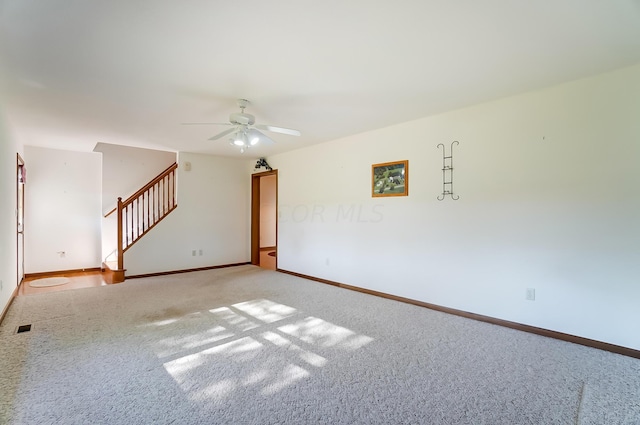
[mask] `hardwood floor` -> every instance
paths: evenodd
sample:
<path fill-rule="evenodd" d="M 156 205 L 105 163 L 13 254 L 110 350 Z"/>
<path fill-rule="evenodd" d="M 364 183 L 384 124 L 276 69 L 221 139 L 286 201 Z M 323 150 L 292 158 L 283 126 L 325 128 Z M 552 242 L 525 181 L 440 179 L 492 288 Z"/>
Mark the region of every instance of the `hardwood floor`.
<path fill-rule="evenodd" d="M 102 286 L 110 285 L 105 279 L 105 275 L 99 271 L 88 271 L 86 272 L 80 272 L 62 273 L 58 275 L 47 275 L 47 277 L 66 277 L 71 281 L 63 285 L 44 287 L 32 287 L 28 283 L 43 277 L 41 276 L 27 278 L 21 283 L 17 296 L 31 295 L 75 289 Z M 272 270 L 276 270 L 276 263 L 275 250 L 265 251 L 260 252 L 260 267 Z"/>
<path fill-rule="evenodd" d="M 260 267 L 265 268 L 271 270 L 276 270 L 276 256 L 275 258 L 276 250 L 260 250 Z"/>
<path fill-rule="evenodd" d="M 80 272 L 62 273 L 59 275 L 51 275 L 46 277 L 66 277 L 71 281 L 63 285 L 44 287 L 33 287 L 29 285 L 29 282 L 39 279 L 40 277 L 25 278 L 18 291 L 18 296 L 39 294 L 44 293 L 91 287 L 104 286 L 109 284 L 104 280 L 102 272 L 98 271 L 88 271 L 86 272 Z"/>

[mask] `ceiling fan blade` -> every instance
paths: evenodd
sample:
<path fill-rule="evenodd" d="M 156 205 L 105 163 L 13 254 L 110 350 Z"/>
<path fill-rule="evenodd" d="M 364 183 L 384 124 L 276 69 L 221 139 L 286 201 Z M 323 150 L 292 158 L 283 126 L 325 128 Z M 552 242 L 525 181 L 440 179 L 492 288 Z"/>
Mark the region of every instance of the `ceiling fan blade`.
<path fill-rule="evenodd" d="M 190 122 L 186 123 L 181 123 L 181 125 L 233 125 L 235 124 L 229 123 L 222 123 L 204 122 Z"/>
<path fill-rule="evenodd" d="M 257 128 L 268 131 L 274 132 L 291 135 L 296 136 L 300 136 L 301 134 L 299 130 L 285 128 L 268 125 L 254 125 L 255 128 Z"/>
<path fill-rule="evenodd" d="M 230 129 L 229 129 L 222 132 L 208 139 L 209 141 L 213 141 L 221 138 L 227 135 L 237 131 L 237 128 L 235 127 Z"/>
<path fill-rule="evenodd" d="M 248 132 L 249 140 L 254 139 L 252 138 L 258 137 L 259 141 L 262 142 L 269 144 L 275 144 L 276 142 L 272 139 L 267 136 L 263 133 L 255 129 L 250 129 Z"/>

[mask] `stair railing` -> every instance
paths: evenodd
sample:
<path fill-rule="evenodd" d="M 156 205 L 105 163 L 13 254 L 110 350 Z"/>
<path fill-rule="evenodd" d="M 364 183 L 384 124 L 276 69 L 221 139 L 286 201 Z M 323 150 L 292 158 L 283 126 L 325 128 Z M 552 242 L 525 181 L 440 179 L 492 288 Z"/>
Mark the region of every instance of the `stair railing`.
<path fill-rule="evenodd" d="M 151 181 L 124 201 L 119 196 L 116 209 L 118 222 L 117 227 L 117 270 L 124 270 L 124 253 L 138 240 L 149 231 L 177 207 L 176 196 L 176 175 L 177 163 L 174 163 Z"/>

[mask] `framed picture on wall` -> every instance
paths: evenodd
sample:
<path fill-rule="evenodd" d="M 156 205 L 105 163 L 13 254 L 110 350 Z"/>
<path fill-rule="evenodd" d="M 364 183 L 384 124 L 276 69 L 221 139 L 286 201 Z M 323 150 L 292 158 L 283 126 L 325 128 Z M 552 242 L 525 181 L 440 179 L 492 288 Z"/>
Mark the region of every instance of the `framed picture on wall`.
<path fill-rule="evenodd" d="M 408 185 L 409 179 L 408 160 L 399 161 L 376 164 L 372 164 L 372 197 L 401 196 L 408 196 Z"/>

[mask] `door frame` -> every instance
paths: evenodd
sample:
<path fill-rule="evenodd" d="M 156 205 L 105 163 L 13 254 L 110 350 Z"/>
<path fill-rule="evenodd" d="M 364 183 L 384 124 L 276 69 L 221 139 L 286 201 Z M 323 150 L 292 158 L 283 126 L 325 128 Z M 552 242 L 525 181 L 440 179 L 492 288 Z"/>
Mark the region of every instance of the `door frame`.
<path fill-rule="evenodd" d="M 263 172 L 252 174 L 251 189 L 251 265 L 260 265 L 260 178 L 275 175 L 276 209 L 276 270 L 278 258 L 277 252 L 278 238 L 278 170 L 272 170 Z"/>
<path fill-rule="evenodd" d="M 25 162 L 18 152 L 17 154 L 16 165 L 16 248 L 16 260 L 17 286 L 20 286 L 25 275 L 24 260 L 24 213 L 25 205 L 24 200 L 26 179 L 24 174 L 25 168 Z M 21 167 L 23 172 L 21 175 Z M 19 180 L 22 176 L 22 181 Z"/>

